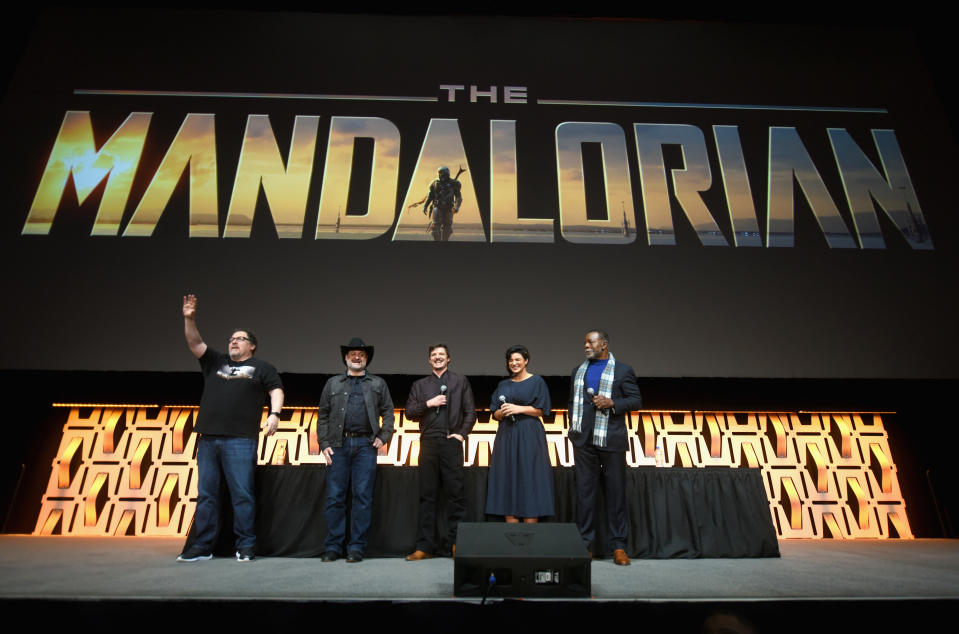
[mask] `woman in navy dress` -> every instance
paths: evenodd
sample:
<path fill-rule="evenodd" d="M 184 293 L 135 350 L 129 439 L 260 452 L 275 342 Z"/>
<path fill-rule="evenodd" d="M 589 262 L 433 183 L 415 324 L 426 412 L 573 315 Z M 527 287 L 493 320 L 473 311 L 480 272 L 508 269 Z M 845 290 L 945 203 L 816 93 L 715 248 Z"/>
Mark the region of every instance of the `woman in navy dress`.
<path fill-rule="evenodd" d="M 505 516 L 507 522 L 518 522 L 520 518 L 529 523 L 537 522 L 539 517 L 554 515 L 554 486 L 544 427 L 539 417 L 550 412 L 551 406 L 547 386 L 542 378 L 527 371 L 529 352 L 524 346 L 512 346 L 505 353 L 510 378 L 501 381 L 494 392 L 490 408 L 494 419 L 499 421 L 490 466 L 486 514 Z"/>

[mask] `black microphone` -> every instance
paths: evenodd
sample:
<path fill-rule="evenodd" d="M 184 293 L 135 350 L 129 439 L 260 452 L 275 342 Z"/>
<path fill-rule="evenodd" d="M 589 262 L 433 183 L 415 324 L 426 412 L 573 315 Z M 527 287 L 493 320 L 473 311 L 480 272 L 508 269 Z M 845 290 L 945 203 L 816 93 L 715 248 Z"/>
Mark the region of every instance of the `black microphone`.
<path fill-rule="evenodd" d="M 441 391 L 441 395 L 445 394 L 446 389 L 447 391 L 447 386 L 445 385 L 441 385 L 440 389 Z M 436 409 L 436 414 L 438 414 L 441 406 L 437 406 Z"/>
<path fill-rule="evenodd" d="M 500 395 L 499 397 L 499 401 L 504 404 L 506 403 L 506 399 L 504 395 Z M 515 417 L 514 415 L 510 415 L 510 420 L 515 423 Z"/>

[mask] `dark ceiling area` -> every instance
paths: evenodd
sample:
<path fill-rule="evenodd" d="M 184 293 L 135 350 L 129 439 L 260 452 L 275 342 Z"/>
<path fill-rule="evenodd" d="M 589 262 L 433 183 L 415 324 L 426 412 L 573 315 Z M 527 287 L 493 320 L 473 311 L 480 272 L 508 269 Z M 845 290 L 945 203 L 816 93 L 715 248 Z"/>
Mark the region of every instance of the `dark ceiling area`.
<path fill-rule="evenodd" d="M 911 32 L 946 110 L 954 136 L 957 124 L 957 91 L 954 80 L 956 64 L 959 60 L 954 43 L 955 27 L 925 1 L 904 3 L 890 10 L 868 3 L 839 3 L 816 0 L 803 3 L 768 3 L 763 6 L 727 6 L 731 3 L 682 3 L 682 7 L 639 4 L 631 11 L 609 6 L 594 7 L 592 3 L 552 2 L 550 13 L 544 14 L 539 4 L 534 11 L 532 3 L 496 2 L 449 4 L 433 10 L 404 7 L 403 11 L 363 11 L 363 5 L 326 3 L 276 2 L 262 5 L 208 2 L 169 2 L 153 7 L 141 5 L 140 10 L 175 10 L 297 12 L 322 13 L 358 13 L 432 16 L 437 15 L 469 17 L 492 16 L 581 20 L 616 20 L 718 22 L 752 24 L 831 26 L 839 28 L 899 28 Z M 3 55 L 0 64 L 0 85 L 6 89 L 37 21 L 47 10 L 62 7 L 77 10 L 78 4 L 34 2 L 19 5 L 17 19 L 7 19 L 3 37 Z M 412 40 L 424 44 L 427 33 L 412 34 Z M 90 5 L 95 10 L 110 10 L 108 3 Z"/>

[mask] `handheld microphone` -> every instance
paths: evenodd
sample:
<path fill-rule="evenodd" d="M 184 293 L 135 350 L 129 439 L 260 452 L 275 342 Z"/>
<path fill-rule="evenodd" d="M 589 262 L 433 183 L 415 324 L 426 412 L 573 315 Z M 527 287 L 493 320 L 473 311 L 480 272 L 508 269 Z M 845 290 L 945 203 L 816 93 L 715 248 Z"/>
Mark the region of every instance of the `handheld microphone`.
<path fill-rule="evenodd" d="M 595 396 L 595 392 L 593 388 L 592 387 L 588 387 L 586 391 L 589 396 L 591 401 L 594 396 Z M 607 408 L 602 409 L 602 410 L 604 414 L 608 412 L 608 408 Z"/>
<path fill-rule="evenodd" d="M 444 384 L 445 385 L 441 385 L 440 389 L 441 391 L 441 395 L 444 395 L 446 390 L 447 390 L 447 386 Z M 437 406 L 436 409 L 436 414 L 438 414 L 441 406 Z"/>
<path fill-rule="evenodd" d="M 503 394 L 499 396 L 499 401 L 504 404 L 506 403 L 506 398 Z M 511 415 L 510 416 L 510 420 L 515 423 L 515 416 Z"/>

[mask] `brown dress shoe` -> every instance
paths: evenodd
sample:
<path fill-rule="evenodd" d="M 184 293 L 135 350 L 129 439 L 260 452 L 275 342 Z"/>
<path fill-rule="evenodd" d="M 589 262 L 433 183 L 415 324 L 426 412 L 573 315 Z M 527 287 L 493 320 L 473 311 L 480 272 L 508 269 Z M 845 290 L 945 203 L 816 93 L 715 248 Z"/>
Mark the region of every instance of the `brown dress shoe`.
<path fill-rule="evenodd" d="M 613 551 L 613 560 L 616 565 L 626 566 L 631 564 L 630 560 L 623 549 L 617 549 Z"/>
<path fill-rule="evenodd" d="M 405 558 L 408 561 L 417 561 L 431 558 L 432 555 L 424 551 L 420 550 L 416 550 Z"/>

